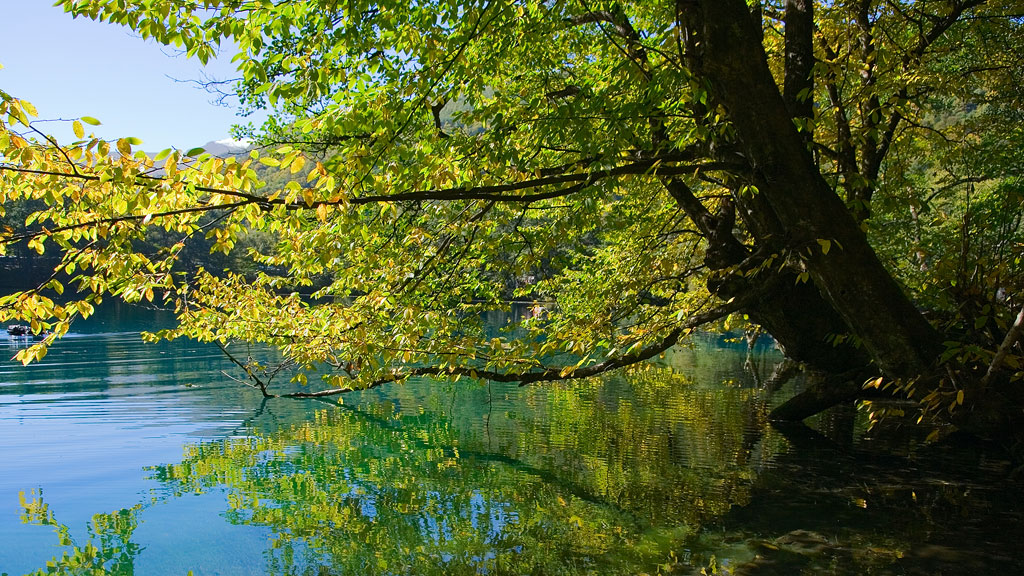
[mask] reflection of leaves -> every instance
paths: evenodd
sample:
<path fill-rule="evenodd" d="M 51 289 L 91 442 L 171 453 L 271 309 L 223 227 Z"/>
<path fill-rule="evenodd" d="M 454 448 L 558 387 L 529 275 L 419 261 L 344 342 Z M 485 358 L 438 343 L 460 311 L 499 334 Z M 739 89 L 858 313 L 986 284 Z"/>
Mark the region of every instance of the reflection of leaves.
<path fill-rule="evenodd" d="M 228 517 L 232 522 L 270 526 L 277 531 L 271 564 L 282 571 L 299 557 L 307 563 L 323 563 L 348 571 L 438 573 L 489 571 L 555 573 L 588 566 L 615 570 L 617 552 L 633 545 L 642 537 L 637 528 L 615 531 L 611 526 L 631 526 L 630 518 L 617 510 L 566 494 L 537 477 L 500 463 L 479 461 L 452 450 L 420 445 L 412 432 L 383 426 L 352 413 L 320 411 L 314 423 L 299 424 L 256 439 L 238 439 L 192 447 L 181 464 L 156 468 L 157 477 L 181 493 L 203 491 L 221 482 L 230 488 Z"/>
<path fill-rule="evenodd" d="M 580 573 L 636 573 L 675 563 L 670 554 L 691 538 L 697 525 L 748 498 L 750 445 L 759 436 L 746 431 L 766 424 L 753 389 L 712 392 L 685 380 L 671 380 L 666 367 L 632 372 L 627 380 L 595 380 L 577 385 L 524 390 L 503 386 L 442 388 L 435 382 L 411 382 L 359 407 L 319 410 L 312 421 L 264 431 L 256 430 L 254 436 L 188 446 L 182 463 L 153 468 L 155 477 L 178 495 L 227 488 L 229 522 L 270 527 L 276 533 L 267 557 L 271 573 L 290 573 L 324 565 L 341 572 L 400 573 Z M 486 408 L 490 395 L 518 394 L 515 418 L 507 411 Z M 680 453 L 717 463 L 714 468 L 695 468 Z M 740 408 L 734 412 L 721 410 L 722 393 Z"/>
<path fill-rule="evenodd" d="M 134 559 L 141 551 L 141 547 L 130 540 L 138 524 L 137 515 L 141 508 L 141 504 L 107 514 L 95 514 L 89 526 L 89 540 L 83 545 L 77 544 L 72 537 L 68 526 L 58 521 L 43 499 L 41 490 L 33 490 L 28 500 L 23 492 L 18 493 L 22 510 L 21 521 L 26 524 L 54 527 L 61 546 L 71 548 L 48 562 L 46 568 L 35 571 L 31 575 L 119 576 L 129 576 L 134 574 Z"/>
<path fill-rule="evenodd" d="M 21 521 L 26 524 L 42 526 L 49 526 L 55 524 L 52 513 L 49 509 L 49 505 L 43 502 L 41 491 L 33 490 L 30 495 L 32 500 L 27 500 L 23 491 L 19 493 L 19 504 L 23 511 L 20 517 Z"/>

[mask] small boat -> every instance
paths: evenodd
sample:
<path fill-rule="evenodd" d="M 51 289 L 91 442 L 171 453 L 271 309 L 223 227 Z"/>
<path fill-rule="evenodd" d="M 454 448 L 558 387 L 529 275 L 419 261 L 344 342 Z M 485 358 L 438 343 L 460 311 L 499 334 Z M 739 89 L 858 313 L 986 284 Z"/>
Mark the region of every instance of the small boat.
<path fill-rule="evenodd" d="M 27 335 L 30 331 L 30 327 L 25 325 L 13 324 L 15 325 L 7 325 L 7 332 L 10 336 L 17 337 L 23 336 Z"/>

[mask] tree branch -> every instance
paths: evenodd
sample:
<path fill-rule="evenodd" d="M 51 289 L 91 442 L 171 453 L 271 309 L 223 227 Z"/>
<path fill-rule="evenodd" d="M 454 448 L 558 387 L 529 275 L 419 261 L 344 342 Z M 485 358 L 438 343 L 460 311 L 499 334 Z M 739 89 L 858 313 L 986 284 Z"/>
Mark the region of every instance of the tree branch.
<path fill-rule="evenodd" d="M 267 206 L 281 205 L 290 210 L 303 209 L 315 209 L 321 206 L 361 205 L 385 202 L 444 200 L 488 200 L 498 202 L 532 203 L 537 201 L 571 195 L 602 179 L 628 175 L 642 175 L 647 174 L 663 176 L 685 175 L 704 170 L 734 170 L 742 168 L 739 164 L 728 162 L 711 162 L 700 164 L 665 165 L 665 156 L 637 161 L 611 168 L 593 171 L 553 175 L 505 184 L 485 186 L 464 186 L 352 197 L 347 199 L 314 201 L 311 205 L 304 202 L 288 202 L 283 199 L 273 199 L 236 190 L 190 185 L 196 191 L 239 198 L 251 203 Z M 52 171 L 37 170 L 7 165 L 0 165 L 0 171 L 5 171 L 92 181 L 100 181 L 100 176 Z M 153 186 L 163 181 L 160 177 L 136 176 L 132 184 L 139 186 Z M 542 187 L 575 183 L 569 187 L 530 194 L 509 194 Z M 231 205 L 211 205 L 201 209 L 212 209 L 235 206 Z M 193 208 L 186 211 L 196 211 L 202 208 Z"/>
<path fill-rule="evenodd" d="M 362 387 L 356 388 L 336 388 L 314 392 L 296 392 L 278 395 L 287 398 L 317 398 L 376 388 L 394 382 L 417 376 L 443 376 L 454 375 L 485 379 L 498 382 L 517 383 L 522 386 L 538 383 L 571 380 L 595 376 L 653 358 L 675 345 L 685 333 L 697 327 L 717 320 L 739 310 L 754 300 L 760 293 L 754 292 L 742 298 L 734 299 L 713 309 L 691 317 L 679 325 L 659 341 L 633 352 L 616 356 L 594 365 L 567 371 L 565 367 L 546 368 L 540 371 L 517 374 L 467 367 L 442 367 L 430 366 L 413 368 L 403 371 L 397 370 Z"/>
<path fill-rule="evenodd" d="M 240 367 L 246 374 L 249 379 L 256 383 L 252 384 L 241 381 L 226 374 L 225 375 L 236 381 L 258 389 L 263 394 L 264 398 L 273 397 L 267 390 L 269 383 L 262 380 L 252 371 L 247 363 L 243 363 L 228 351 L 226 346 L 218 340 L 215 343 L 224 355 L 233 363 Z"/>
<path fill-rule="evenodd" d="M 813 43 L 814 21 L 814 0 L 787 0 L 785 14 L 785 62 L 783 96 L 792 118 L 813 118 L 813 81 L 812 68 L 814 64 Z M 803 135 L 808 142 L 813 139 L 809 131 L 803 131 Z"/>
<path fill-rule="evenodd" d="M 231 210 L 250 204 L 244 201 L 227 204 L 212 205 L 208 204 L 175 210 L 145 214 L 117 216 L 97 219 L 75 224 L 29 232 L 0 237 L 0 243 L 7 244 L 44 235 L 48 236 L 56 233 L 105 224 L 114 224 L 120 222 L 125 222 L 159 218 L 192 213 L 224 209 Z"/>
<path fill-rule="evenodd" d="M 982 386 L 986 386 L 990 381 L 995 373 L 999 371 L 1003 362 L 1010 350 L 1021 337 L 1024 326 L 1024 307 L 1023 305 L 1016 318 L 1014 323 L 1008 331 L 1004 339 L 993 358 L 982 380 Z"/>

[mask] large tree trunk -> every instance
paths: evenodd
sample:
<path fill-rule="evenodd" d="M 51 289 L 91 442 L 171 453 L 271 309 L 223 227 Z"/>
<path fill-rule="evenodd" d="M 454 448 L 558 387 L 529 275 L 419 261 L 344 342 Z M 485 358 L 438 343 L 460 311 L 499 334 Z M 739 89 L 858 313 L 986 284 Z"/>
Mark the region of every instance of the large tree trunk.
<path fill-rule="evenodd" d="M 714 271 L 735 270 L 723 278 L 713 276 L 708 285 L 708 290 L 724 300 L 758 294 L 757 298 L 742 310 L 754 322 L 771 334 L 787 357 L 809 365 L 819 371 L 844 371 L 865 366 L 869 360 L 865 354 L 847 341 L 837 340 L 833 337 L 848 333 L 848 327 L 813 284 L 800 282 L 792 270 L 769 267 L 748 278 L 748 270 L 743 268 L 750 254 L 733 234 L 734 208 L 729 202 L 718 215 L 711 214 L 683 181 L 669 178 L 665 183 L 669 192 L 700 230 L 708 242 L 705 264 Z M 765 222 L 746 214 L 747 225 L 763 242 L 775 223 Z"/>
<path fill-rule="evenodd" d="M 700 0 L 697 14 L 702 42 L 702 73 L 710 81 L 715 97 L 725 108 L 735 128 L 741 148 L 755 171 L 754 182 L 759 197 L 741 202 L 761 219 L 777 221 L 785 236 L 773 238 L 773 243 L 799 255 L 819 292 L 857 338 L 882 372 L 893 378 L 910 378 L 924 373 L 935 364 L 942 343 L 938 332 L 927 322 L 878 259 L 857 222 L 819 172 L 793 122 L 769 68 L 755 23 L 743 0 Z M 826 240 L 831 249 L 825 254 L 822 245 Z"/>

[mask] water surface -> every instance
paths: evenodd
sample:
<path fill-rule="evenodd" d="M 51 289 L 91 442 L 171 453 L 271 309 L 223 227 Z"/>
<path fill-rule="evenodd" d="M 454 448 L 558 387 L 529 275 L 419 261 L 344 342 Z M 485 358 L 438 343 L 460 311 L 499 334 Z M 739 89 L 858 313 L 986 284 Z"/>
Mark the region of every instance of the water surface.
<path fill-rule="evenodd" d="M 54 346 L 43 362 L 26 368 L 8 361 L 0 369 L 0 573 L 28 574 L 67 554 L 94 552 L 110 574 L 516 574 L 655 573 L 814 574 L 958 574 L 982 571 L 1020 571 L 1020 488 L 1004 458 L 979 449 L 933 450 L 904 429 L 867 433 L 861 415 L 843 410 L 811 423 L 817 428 L 781 431 L 768 425 L 766 414 L 794 385 L 773 394 L 760 385 L 781 358 L 768 348 L 759 349 L 744 369 L 745 350 L 711 337 L 671 352 L 660 362 L 589 382 L 524 388 L 475 382 L 443 383 L 423 380 L 328 401 L 264 399 L 222 374 L 233 370 L 217 349 L 185 341 L 144 345 L 136 332 L 167 320 L 120 310 L 85 326 Z M 23 343 L 0 339 L 8 357 Z"/>

